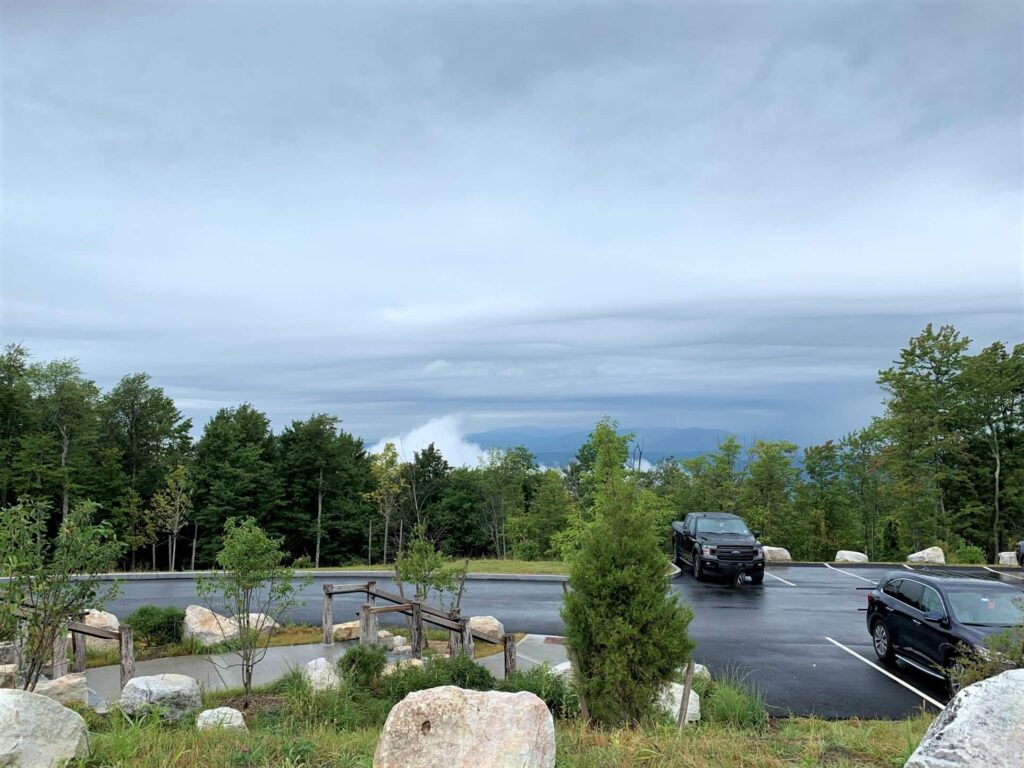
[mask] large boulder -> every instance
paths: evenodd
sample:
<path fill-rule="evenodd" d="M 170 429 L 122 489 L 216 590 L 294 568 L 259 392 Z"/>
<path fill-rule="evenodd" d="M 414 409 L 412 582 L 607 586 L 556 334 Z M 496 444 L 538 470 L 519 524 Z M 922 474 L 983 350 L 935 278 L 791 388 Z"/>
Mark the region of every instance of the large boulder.
<path fill-rule="evenodd" d="M 71 673 L 52 680 L 41 680 L 37 682 L 34 692 L 47 697 L 63 705 L 74 704 L 86 705 L 88 701 L 88 693 L 86 677 L 84 673 Z"/>
<path fill-rule="evenodd" d="M 83 623 L 93 627 L 110 630 L 115 632 L 119 630 L 120 626 L 118 618 L 113 613 L 97 610 L 89 610 L 84 614 Z M 86 649 L 100 651 L 117 650 L 119 645 L 116 639 L 99 638 L 85 635 Z"/>
<path fill-rule="evenodd" d="M 132 678 L 125 686 L 121 694 L 120 707 L 127 715 L 134 715 L 150 709 L 155 709 L 164 720 L 176 721 L 201 708 L 201 692 L 196 680 L 187 676 L 176 674 L 157 675 Z"/>
<path fill-rule="evenodd" d="M 861 552 L 845 550 L 838 550 L 835 556 L 834 562 L 839 563 L 866 563 L 870 561 L 867 555 Z"/>
<path fill-rule="evenodd" d="M 1005 672 L 997 676 L 974 684 L 960 691 L 932 723 L 920 744 L 905 764 L 905 768 L 1019 768 L 1022 764 L 1022 748 L 1024 744 L 1024 668 Z"/>
<path fill-rule="evenodd" d="M 502 622 L 492 616 L 472 616 L 469 621 L 471 629 L 475 632 L 481 632 L 497 639 L 503 636 L 505 632 Z"/>
<path fill-rule="evenodd" d="M 943 551 L 940 547 L 934 546 L 918 552 L 913 553 L 907 556 L 907 563 L 920 563 L 941 564 L 945 564 L 945 556 Z"/>
<path fill-rule="evenodd" d="M 248 730 L 242 712 L 236 709 L 228 707 L 219 707 L 214 709 L 204 710 L 198 715 L 196 725 L 198 730 L 216 729 L 220 728 L 227 729 Z"/>
<path fill-rule="evenodd" d="M 793 560 L 788 550 L 780 547 L 764 546 L 763 548 L 766 561 L 781 562 L 789 562 Z"/>
<path fill-rule="evenodd" d="M 334 665 L 328 659 L 320 657 L 309 662 L 303 667 L 302 676 L 312 692 L 321 692 L 339 687 L 340 680 Z"/>
<path fill-rule="evenodd" d="M 659 696 L 657 704 L 660 709 L 674 718 L 678 717 L 685 689 L 683 685 L 676 683 L 671 683 L 662 690 Z M 700 697 L 692 688 L 689 694 L 686 718 L 686 723 L 695 723 L 700 721 L 701 714 L 700 709 Z"/>
<path fill-rule="evenodd" d="M 185 640 L 194 639 L 199 645 L 207 647 L 238 638 L 239 631 L 237 622 L 199 605 L 189 605 L 186 610 L 182 635 Z"/>
<path fill-rule="evenodd" d="M 332 629 L 333 633 L 333 639 L 337 642 L 350 641 L 359 639 L 359 621 L 355 620 L 338 624 L 334 624 Z"/>
<path fill-rule="evenodd" d="M 491 691 L 469 691 L 449 685 L 411 693 L 393 707 L 389 714 L 376 750 L 373 768 L 484 768 L 553 768 L 555 760 L 555 735 L 551 713 L 540 698 L 529 692 L 510 693 Z"/>
<path fill-rule="evenodd" d="M 1015 552 L 1010 551 L 1008 552 L 1002 552 L 998 553 L 997 564 L 1004 565 L 1014 566 L 1018 565 L 1016 554 Z"/>
<path fill-rule="evenodd" d="M 86 723 L 79 714 L 44 696 L 16 689 L 2 689 L 0 693 L 0 765 L 9 768 L 55 768 L 69 761 L 88 756 L 88 733 Z"/>

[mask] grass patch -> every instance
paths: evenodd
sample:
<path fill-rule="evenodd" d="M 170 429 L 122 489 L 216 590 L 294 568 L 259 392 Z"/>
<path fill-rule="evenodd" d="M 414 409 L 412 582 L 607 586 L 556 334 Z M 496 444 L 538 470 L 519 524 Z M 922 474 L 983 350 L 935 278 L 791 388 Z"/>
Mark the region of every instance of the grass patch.
<path fill-rule="evenodd" d="M 569 565 L 562 561 L 538 561 L 486 559 L 469 560 L 469 573 L 500 574 L 532 574 L 569 575 Z M 376 565 L 368 566 L 364 564 L 339 567 L 325 567 L 310 570 L 357 570 L 371 570 L 387 572 L 394 572 L 394 565 Z"/>

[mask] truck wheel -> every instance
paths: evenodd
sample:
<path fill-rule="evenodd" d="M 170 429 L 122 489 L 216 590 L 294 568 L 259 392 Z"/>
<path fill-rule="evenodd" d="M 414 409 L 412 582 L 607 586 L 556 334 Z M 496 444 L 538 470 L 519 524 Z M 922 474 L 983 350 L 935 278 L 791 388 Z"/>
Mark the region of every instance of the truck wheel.
<path fill-rule="evenodd" d="M 751 576 L 751 583 L 755 585 L 759 585 L 763 583 L 764 577 L 764 573 L 759 573 Z"/>
<path fill-rule="evenodd" d="M 693 557 L 693 568 L 694 578 L 699 581 L 703 579 L 703 571 L 699 555 L 695 550 Z"/>
<path fill-rule="evenodd" d="M 886 663 L 892 663 L 895 658 L 895 652 L 890 633 L 884 619 L 878 618 L 872 623 L 872 640 L 874 649 L 879 659 Z"/>

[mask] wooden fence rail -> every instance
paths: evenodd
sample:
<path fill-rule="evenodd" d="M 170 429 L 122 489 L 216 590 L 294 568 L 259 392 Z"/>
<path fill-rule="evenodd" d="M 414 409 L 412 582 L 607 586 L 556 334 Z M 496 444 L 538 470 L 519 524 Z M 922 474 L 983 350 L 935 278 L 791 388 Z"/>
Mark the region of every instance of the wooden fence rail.
<path fill-rule="evenodd" d="M 425 624 L 449 631 L 449 654 L 453 656 L 462 653 L 474 658 L 476 640 L 503 646 L 506 677 L 516 671 L 516 646 L 514 635 L 490 633 L 472 628 L 469 618 L 461 616 L 458 610 L 448 611 L 387 591 L 376 588 L 376 581 L 354 584 L 327 584 L 323 585 L 322 631 L 323 645 L 328 646 L 334 645 L 334 620 L 333 599 L 334 595 L 363 594 L 365 599 L 358 612 L 360 645 L 376 645 L 378 641 L 379 623 L 378 614 L 396 613 L 410 618 L 410 645 L 413 658 L 421 658 L 425 642 Z M 376 598 L 391 604 L 386 606 L 375 606 Z"/>

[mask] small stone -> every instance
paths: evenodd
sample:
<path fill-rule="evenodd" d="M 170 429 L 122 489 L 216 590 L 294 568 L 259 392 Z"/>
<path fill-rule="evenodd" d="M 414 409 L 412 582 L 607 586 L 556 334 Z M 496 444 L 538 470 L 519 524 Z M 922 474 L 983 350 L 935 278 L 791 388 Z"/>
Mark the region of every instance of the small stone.
<path fill-rule="evenodd" d="M 504 626 L 499 620 L 492 616 L 472 616 L 469 621 L 471 629 L 475 632 L 479 632 L 492 637 L 500 642 L 500 638 L 504 636 L 505 632 Z"/>
<path fill-rule="evenodd" d="M 197 729 L 202 730 L 221 728 L 229 729 L 248 730 L 242 712 L 236 709 L 228 707 L 220 707 L 202 711 L 197 718 Z"/>
<path fill-rule="evenodd" d="M 239 632 L 237 622 L 216 613 L 202 606 L 191 605 L 186 608 L 186 613 L 183 625 L 183 636 L 185 640 L 194 639 L 203 647 L 215 645 L 229 640 L 237 639 Z"/>
<path fill-rule="evenodd" d="M 88 691 L 85 673 L 71 673 L 52 680 L 41 680 L 37 682 L 34 693 L 45 696 L 63 705 L 74 704 L 84 705 L 88 703 Z"/>
<path fill-rule="evenodd" d="M 359 639 L 359 621 L 357 620 L 333 625 L 333 637 L 336 642 L 350 641 Z"/>

